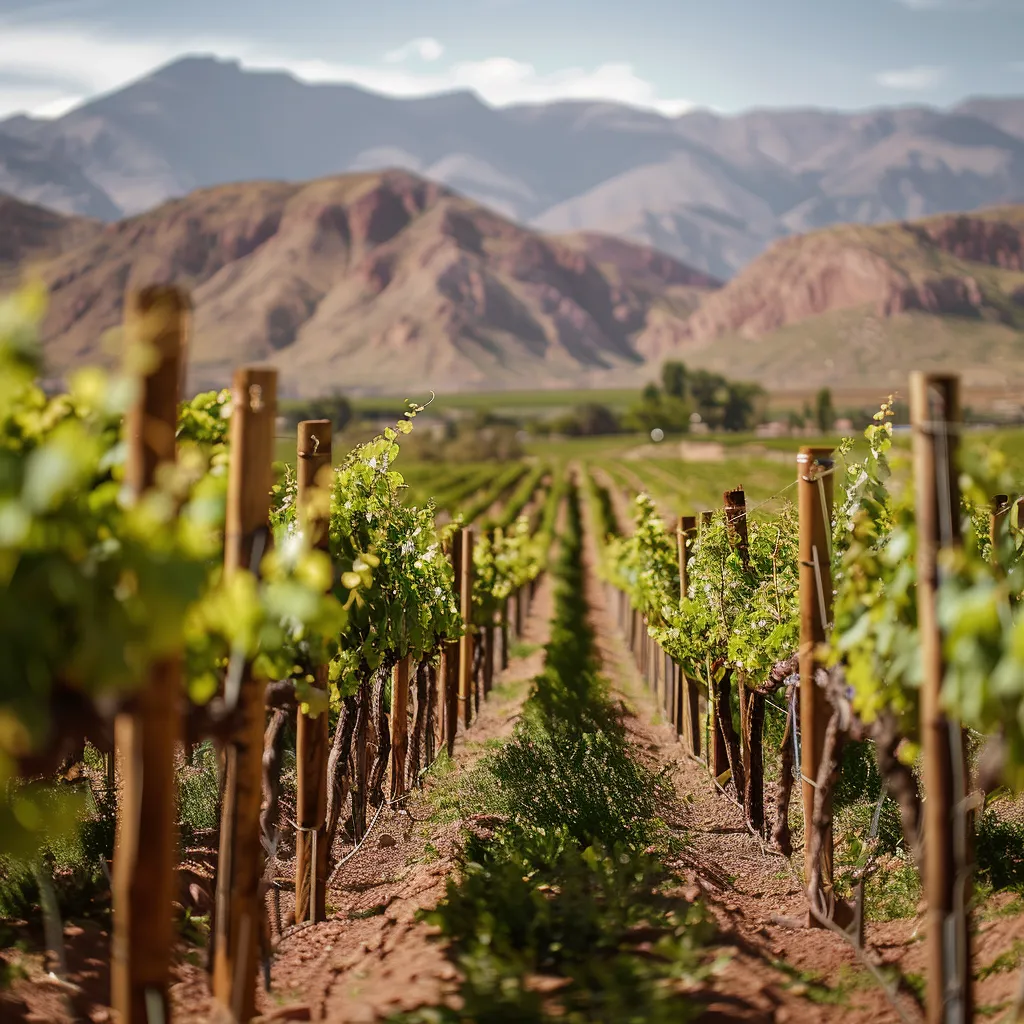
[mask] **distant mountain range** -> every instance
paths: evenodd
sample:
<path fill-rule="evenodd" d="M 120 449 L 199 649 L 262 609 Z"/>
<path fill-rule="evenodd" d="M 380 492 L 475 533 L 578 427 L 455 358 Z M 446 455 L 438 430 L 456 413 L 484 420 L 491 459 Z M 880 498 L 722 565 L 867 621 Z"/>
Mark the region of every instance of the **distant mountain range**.
<path fill-rule="evenodd" d="M 485 388 L 577 386 L 613 376 L 627 380 L 678 347 L 701 296 L 719 282 L 647 247 L 600 235 L 541 236 L 431 182 L 400 171 L 339 176 L 301 184 L 250 182 L 204 189 L 113 225 L 64 215 L 0 196 L 0 286 L 33 274 L 47 283 L 51 300 L 42 336 L 49 372 L 60 376 L 76 366 L 111 359 L 106 335 L 121 323 L 125 290 L 155 282 L 175 282 L 190 289 L 194 307 L 194 338 L 189 355 L 189 384 L 193 390 L 226 386 L 234 367 L 246 361 L 279 365 L 285 394 L 318 396 L 332 390 L 415 394 Z"/>
<path fill-rule="evenodd" d="M 957 368 L 973 387 L 1019 389 L 1024 380 L 1024 205 L 878 225 L 842 225 L 780 240 L 726 284 L 653 248 L 599 233 L 539 234 L 440 185 L 401 170 L 334 176 L 306 183 L 248 182 L 203 189 L 115 223 L 70 216 L 0 195 L 0 291 L 31 274 L 43 279 L 51 296 L 43 337 L 49 372 L 58 376 L 81 364 L 110 359 L 106 334 L 120 325 L 125 290 L 155 282 L 176 282 L 190 289 L 195 310 L 188 382 L 193 389 L 223 386 L 242 361 L 277 364 L 286 395 L 318 395 L 332 390 L 417 396 L 433 391 L 639 385 L 651 379 L 667 357 L 780 389 L 904 386 L 908 369 Z"/>
<path fill-rule="evenodd" d="M 971 100 L 949 110 L 905 106 L 850 114 L 817 110 L 762 110 L 726 117 L 700 111 L 672 118 L 611 103 L 571 102 L 494 109 L 466 91 L 422 99 L 392 99 L 346 85 L 306 85 L 286 73 L 249 71 L 232 62 L 198 57 L 181 60 L 53 121 L 18 116 L 0 122 L 0 191 L 66 213 L 113 221 L 203 188 L 246 180 L 299 182 L 344 173 L 404 168 L 477 201 L 524 225 L 550 233 L 601 232 L 651 246 L 717 278 L 729 279 L 779 238 L 842 222 L 870 224 L 1024 201 L 1024 98 Z"/>

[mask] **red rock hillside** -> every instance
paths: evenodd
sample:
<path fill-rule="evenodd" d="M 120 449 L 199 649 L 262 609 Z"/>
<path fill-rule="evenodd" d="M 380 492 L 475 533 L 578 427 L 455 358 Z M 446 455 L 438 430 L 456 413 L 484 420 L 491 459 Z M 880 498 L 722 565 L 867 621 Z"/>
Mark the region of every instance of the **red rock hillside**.
<path fill-rule="evenodd" d="M 0 193 L 0 287 L 9 287 L 16 283 L 18 277 L 30 273 L 36 264 L 50 259 L 98 234 L 102 229 L 100 222 L 77 217 L 69 217 L 35 205 L 24 203 Z"/>
<path fill-rule="evenodd" d="M 938 314 L 994 320 L 1013 326 L 1020 324 L 1024 262 L 1024 207 L 1010 207 L 970 216 L 942 216 L 919 222 L 885 225 L 878 227 L 846 226 L 786 239 L 776 244 L 722 289 L 708 296 L 688 321 L 688 331 L 695 342 L 735 333 L 753 339 L 778 329 L 829 312 L 863 306 L 882 318 L 913 310 Z"/>
<path fill-rule="evenodd" d="M 191 289 L 195 312 L 189 376 L 192 387 L 223 386 L 239 363 L 257 361 L 279 365 L 285 394 L 319 394 L 331 389 L 390 392 L 581 383 L 606 371 L 642 365 L 644 354 L 670 347 L 684 335 L 684 318 L 695 305 L 694 295 L 716 283 L 671 259 L 631 243 L 585 245 L 540 236 L 438 186 L 403 172 L 341 176 L 303 184 L 249 183 L 202 190 L 146 213 L 96 230 L 42 266 L 52 297 L 43 340 L 51 374 L 102 356 L 104 333 L 119 325 L 125 289 L 155 282 L 177 282 Z"/>

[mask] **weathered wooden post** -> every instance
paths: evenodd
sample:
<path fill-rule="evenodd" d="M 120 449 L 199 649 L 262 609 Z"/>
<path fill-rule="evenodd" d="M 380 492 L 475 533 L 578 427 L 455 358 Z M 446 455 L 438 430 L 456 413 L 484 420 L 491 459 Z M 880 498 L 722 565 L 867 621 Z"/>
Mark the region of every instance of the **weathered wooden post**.
<path fill-rule="evenodd" d="M 262 914 L 260 891 L 263 862 L 260 825 L 262 761 L 265 718 L 263 686 L 246 663 L 241 669 L 237 693 L 232 695 L 232 682 L 229 678 L 225 693 L 228 703 L 237 700 L 242 722 L 227 744 L 216 898 L 213 973 L 213 996 L 226 1008 L 233 1022 L 248 1022 L 255 1014 L 255 995 Z M 271 539 L 268 525 L 276 413 L 277 370 L 244 367 L 235 373 L 232 399 L 231 456 L 226 517 L 224 575 L 246 570 L 256 571 Z"/>
<path fill-rule="evenodd" d="M 408 729 L 410 674 L 410 661 L 408 655 L 394 667 L 392 678 L 391 705 L 389 719 L 391 742 L 391 799 L 395 801 L 407 793 L 406 779 L 406 763 L 408 752 Z"/>
<path fill-rule="evenodd" d="M 814 819 L 815 782 L 818 778 L 829 717 L 828 706 L 815 681 L 817 648 L 825 642 L 831 622 L 833 595 L 831 563 L 831 524 L 834 489 L 832 447 L 802 447 L 797 457 L 799 528 L 798 548 L 800 617 L 799 690 L 802 789 L 805 837 L 805 878 L 810 880 L 813 872 L 811 833 Z M 833 839 L 830 827 L 821 845 L 821 881 L 824 888 L 831 889 L 833 878 Z M 818 894 L 811 895 L 812 901 L 823 906 Z M 809 917 L 811 927 L 819 924 L 814 918 Z"/>
<path fill-rule="evenodd" d="M 510 599 L 506 598 L 502 603 L 500 614 L 501 656 L 501 671 L 508 670 L 510 658 L 509 650 L 510 644 L 510 624 L 509 603 Z"/>
<path fill-rule="evenodd" d="M 295 918 L 297 922 L 308 920 L 321 921 L 326 920 L 326 886 L 328 859 L 325 827 L 326 823 L 327 763 L 329 740 L 328 716 L 325 710 L 314 719 L 300 711 L 297 715 L 296 757 L 297 771 L 296 901 Z M 329 551 L 330 483 L 332 468 L 332 424 L 330 420 L 307 420 L 299 423 L 297 430 L 297 507 L 301 528 L 307 533 L 310 545 L 317 550 Z M 328 665 L 322 665 L 315 670 L 315 687 L 326 692 L 328 688 Z"/>
<path fill-rule="evenodd" d="M 910 377 L 910 402 L 916 499 L 918 623 L 922 661 L 920 708 L 924 802 L 924 884 L 927 907 L 927 973 L 926 1006 L 928 1024 L 968 1024 L 973 1014 L 967 875 L 971 842 L 966 811 L 961 806 L 968 790 L 962 726 L 946 718 L 939 701 L 944 671 L 941 633 L 937 617 L 937 598 L 940 581 L 940 553 L 961 545 L 958 458 L 962 417 L 958 377 L 915 372 Z"/>
<path fill-rule="evenodd" d="M 764 698 L 748 692 L 742 673 L 737 675 L 736 682 L 740 719 L 739 751 L 742 771 L 736 772 L 736 742 L 731 716 L 731 696 L 728 685 L 733 673 L 730 668 L 719 691 L 722 731 L 730 751 L 730 762 L 733 768 L 737 791 L 742 801 L 748 822 L 759 833 L 763 828 L 763 756 L 761 748 L 764 708 Z M 731 546 L 740 556 L 745 567 L 749 564 L 749 548 L 745 493 L 741 487 L 723 493 L 723 504 L 726 526 Z"/>
<path fill-rule="evenodd" d="M 994 563 L 998 564 L 998 549 L 1001 537 L 1006 528 L 1012 506 L 1008 494 L 996 494 L 991 500 L 989 537 L 992 548 L 992 558 Z"/>
<path fill-rule="evenodd" d="M 442 644 L 441 661 L 438 672 L 443 696 L 443 742 L 450 757 L 453 753 L 455 740 L 457 735 L 459 722 L 458 701 L 458 690 L 460 651 L 460 640 Z M 451 537 L 447 551 L 453 570 L 453 592 L 461 610 L 461 534 L 455 534 Z"/>
<path fill-rule="evenodd" d="M 473 653 L 474 637 L 472 631 L 473 609 L 472 595 L 473 587 L 473 567 L 474 531 L 470 526 L 461 530 L 460 543 L 460 605 L 465 632 L 460 641 L 459 656 L 458 699 L 461 705 L 463 723 L 466 728 L 471 724 L 473 711 L 474 684 L 473 679 Z"/>
<path fill-rule="evenodd" d="M 683 738 L 684 748 L 693 755 L 700 756 L 701 749 L 700 730 L 699 697 L 697 687 L 679 667 L 677 674 L 680 688 L 679 707 L 677 715 L 677 730 Z M 688 568 L 692 546 L 697 534 L 697 521 L 695 516 L 680 516 L 677 542 L 678 548 L 680 587 L 680 598 L 685 599 L 689 589 Z"/>
<path fill-rule="evenodd" d="M 171 654 L 152 664 L 131 711 L 119 715 L 115 722 L 115 761 L 120 767 L 122 786 L 118 801 L 117 837 L 113 865 L 112 1005 L 123 1024 L 141 1024 L 158 1019 L 169 1020 L 168 983 L 174 932 L 172 902 L 175 897 L 176 831 L 174 753 L 183 736 L 181 663 L 179 654 Z M 142 378 L 140 393 L 129 413 L 126 426 L 128 447 L 125 482 L 135 502 L 155 484 L 158 466 L 175 461 L 178 403 L 190 304 L 184 292 L 159 285 L 128 294 L 125 305 L 125 332 L 130 346 L 149 349 L 155 357 L 152 369 Z"/>

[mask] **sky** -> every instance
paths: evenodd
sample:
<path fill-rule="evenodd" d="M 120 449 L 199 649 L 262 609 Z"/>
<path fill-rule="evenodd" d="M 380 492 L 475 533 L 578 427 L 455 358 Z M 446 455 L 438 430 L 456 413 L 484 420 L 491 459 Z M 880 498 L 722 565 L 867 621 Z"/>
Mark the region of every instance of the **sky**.
<path fill-rule="evenodd" d="M 0 0 L 0 118 L 18 111 L 53 117 L 93 96 L 113 90 L 184 54 L 200 53 L 237 58 L 247 67 L 284 69 L 307 81 L 345 81 L 397 97 L 469 89 L 494 106 L 572 98 L 614 100 L 674 116 L 695 107 L 730 113 L 754 107 L 814 106 L 847 109 L 914 103 L 946 106 L 972 95 L 1024 95 L 1024 0 L 446 0 Z"/>

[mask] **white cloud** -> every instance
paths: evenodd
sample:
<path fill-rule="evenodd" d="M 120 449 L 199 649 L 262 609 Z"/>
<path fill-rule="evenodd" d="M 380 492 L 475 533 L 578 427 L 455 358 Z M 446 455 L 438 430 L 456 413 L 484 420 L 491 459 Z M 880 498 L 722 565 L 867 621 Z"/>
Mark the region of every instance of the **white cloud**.
<path fill-rule="evenodd" d="M 945 69 L 933 66 L 919 66 L 905 69 L 892 70 L 876 74 L 874 78 L 875 82 L 884 87 L 898 90 L 913 91 L 924 91 L 932 88 L 939 84 L 945 76 Z"/>
<path fill-rule="evenodd" d="M 307 82 L 345 82 L 395 97 L 415 97 L 466 88 L 494 106 L 573 99 L 615 101 L 675 116 L 693 108 L 689 101 L 661 96 L 656 86 L 639 76 L 629 63 L 606 63 L 590 69 L 575 67 L 544 73 L 531 64 L 500 56 L 439 66 L 437 62 L 445 51 L 438 41 L 431 38 L 417 39 L 390 53 L 378 65 L 358 65 L 302 58 L 249 41 L 210 38 L 142 39 L 105 35 L 75 25 L 6 25 L 0 33 L 0 65 L 7 79 L 24 78 L 25 84 L 0 84 L 0 116 L 24 110 L 43 116 L 53 116 L 82 99 L 115 89 L 188 52 L 237 59 L 247 68 L 284 70 Z M 430 70 L 415 70 L 401 63 L 413 54 L 436 66 Z"/>
<path fill-rule="evenodd" d="M 421 37 L 412 40 L 400 47 L 385 54 L 384 60 L 389 63 L 401 63 L 407 61 L 410 57 L 415 56 L 424 61 L 431 62 L 438 60 L 444 54 L 444 49 L 441 43 L 432 37 Z"/>

